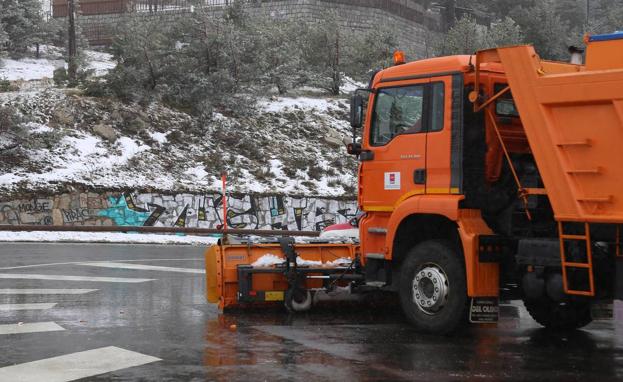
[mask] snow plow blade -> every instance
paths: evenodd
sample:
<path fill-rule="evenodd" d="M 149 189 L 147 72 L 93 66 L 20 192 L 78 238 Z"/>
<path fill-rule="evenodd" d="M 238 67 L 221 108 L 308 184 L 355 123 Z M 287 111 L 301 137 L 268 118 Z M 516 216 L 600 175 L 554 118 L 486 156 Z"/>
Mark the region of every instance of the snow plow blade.
<path fill-rule="evenodd" d="M 299 290 L 306 292 L 344 284 L 345 280 L 352 280 L 358 276 L 353 272 L 356 268 L 358 246 L 351 244 L 296 244 L 286 239 L 279 243 L 261 244 L 233 244 L 229 245 L 220 243 L 210 246 L 205 253 L 206 275 L 206 290 L 207 300 L 212 303 L 218 303 L 220 309 L 281 303 L 288 298 L 288 291 Z"/>

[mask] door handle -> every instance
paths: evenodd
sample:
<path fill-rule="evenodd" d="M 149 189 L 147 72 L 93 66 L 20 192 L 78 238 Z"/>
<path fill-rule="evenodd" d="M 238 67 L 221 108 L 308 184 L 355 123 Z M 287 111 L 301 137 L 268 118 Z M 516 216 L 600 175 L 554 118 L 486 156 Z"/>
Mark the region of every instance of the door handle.
<path fill-rule="evenodd" d="M 369 150 L 362 150 L 359 155 L 359 161 L 362 162 L 366 161 L 370 161 L 374 159 L 374 152 Z"/>
<path fill-rule="evenodd" d="M 413 178 L 414 184 L 425 184 L 426 182 L 426 169 L 424 168 L 420 168 L 415 170 L 414 169 L 414 173 Z"/>

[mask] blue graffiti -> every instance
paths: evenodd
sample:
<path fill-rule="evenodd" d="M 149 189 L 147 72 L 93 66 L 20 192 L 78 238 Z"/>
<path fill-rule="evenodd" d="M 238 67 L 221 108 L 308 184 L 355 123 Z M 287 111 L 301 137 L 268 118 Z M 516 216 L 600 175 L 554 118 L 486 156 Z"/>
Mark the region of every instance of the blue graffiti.
<path fill-rule="evenodd" d="M 129 208 L 126 199 L 122 194 L 119 198 L 112 196 L 108 197 L 108 202 L 109 206 L 107 209 L 99 211 L 98 216 L 106 217 L 112 219 L 117 226 L 142 226 L 151 214 L 149 211 L 137 211 Z"/>

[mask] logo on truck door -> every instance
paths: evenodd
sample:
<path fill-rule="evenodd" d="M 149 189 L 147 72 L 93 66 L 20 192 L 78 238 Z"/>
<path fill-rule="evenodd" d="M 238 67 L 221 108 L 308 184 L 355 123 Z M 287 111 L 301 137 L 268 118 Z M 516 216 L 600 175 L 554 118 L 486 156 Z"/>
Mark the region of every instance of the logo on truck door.
<path fill-rule="evenodd" d="M 400 181 L 400 172 L 388 172 L 384 173 L 384 189 L 387 190 L 400 190 L 401 186 Z"/>

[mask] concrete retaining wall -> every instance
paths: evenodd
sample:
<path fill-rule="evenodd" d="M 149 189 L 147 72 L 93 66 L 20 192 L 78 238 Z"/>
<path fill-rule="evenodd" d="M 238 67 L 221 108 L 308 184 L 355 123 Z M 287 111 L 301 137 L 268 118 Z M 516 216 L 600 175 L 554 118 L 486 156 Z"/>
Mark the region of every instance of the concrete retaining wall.
<path fill-rule="evenodd" d="M 170 195 L 150 193 L 116 193 L 112 192 L 96 193 L 80 193 L 76 192 L 46 197 L 18 200 L 0 201 L 0 224 L 83 225 L 154 226 L 165 226 L 218 228 L 223 222 L 221 196 L 217 194 L 182 194 Z M 357 213 L 357 202 L 350 201 L 305 197 L 240 195 L 228 197 L 228 226 L 232 228 L 260 229 L 319 230 L 330 224 L 345 222 Z"/>
<path fill-rule="evenodd" d="M 397 14 L 394 9 L 361 5 L 357 1 L 305 0 L 276 0 L 263 2 L 246 8 L 251 15 L 265 15 L 277 19 L 292 19 L 310 23 L 316 22 L 322 19 L 328 11 L 336 13 L 341 27 L 345 30 L 365 32 L 380 27 L 387 27 L 395 32 L 399 42 L 400 48 L 406 50 L 411 59 L 425 57 L 429 55 L 427 42 L 434 33 L 429 31 L 438 29 L 439 21 L 439 16 L 422 10 L 417 4 L 403 8 L 409 12 L 403 15 Z M 83 33 L 91 44 L 102 45 L 110 43 L 118 24 L 126 17 L 158 18 L 164 22 L 173 22 L 179 17 L 187 17 L 191 10 L 190 5 L 188 8 L 172 9 L 153 13 L 145 12 L 83 16 L 77 18 L 82 28 Z M 209 8 L 218 17 L 223 11 L 223 7 Z"/>

